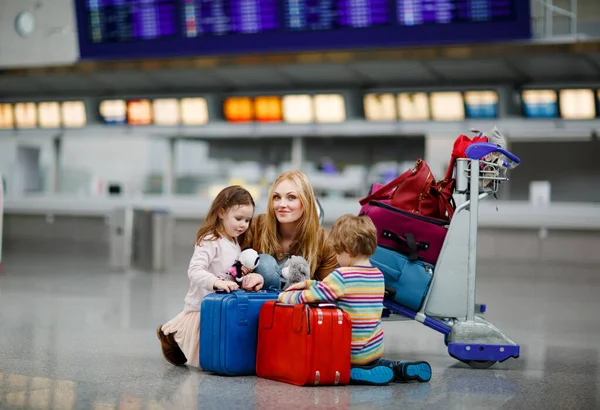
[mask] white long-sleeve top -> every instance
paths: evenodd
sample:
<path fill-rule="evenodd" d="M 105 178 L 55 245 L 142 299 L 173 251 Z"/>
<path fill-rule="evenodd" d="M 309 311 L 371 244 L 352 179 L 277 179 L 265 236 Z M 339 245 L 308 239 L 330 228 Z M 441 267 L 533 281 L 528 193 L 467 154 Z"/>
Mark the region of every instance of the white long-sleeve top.
<path fill-rule="evenodd" d="M 210 293 L 214 292 L 214 284 L 217 279 L 228 280 L 234 279 L 227 273 L 242 252 L 238 243 L 234 243 L 223 237 L 219 239 L 215 240 L 202 240 L 199 245 L 194 246 L 194 252 L 189 265 L 188 274 L 190 284 L 189 289 L 184 301 L 184 311 L 199 311 L 201 303 L 205 296 Z"/>

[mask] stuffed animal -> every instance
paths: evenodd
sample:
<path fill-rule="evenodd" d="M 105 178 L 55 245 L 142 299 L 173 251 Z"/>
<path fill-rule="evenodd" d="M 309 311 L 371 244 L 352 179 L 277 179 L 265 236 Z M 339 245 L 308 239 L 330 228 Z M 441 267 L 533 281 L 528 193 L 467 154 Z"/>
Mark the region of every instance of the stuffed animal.
<path fill-rule="evenodd" d="M 284 290 L 293 284 L 308 280 L 310 279 L 310 270 L 308 262 L 304 258 L 300 256 L 291 256 L 285 265 L 281 272 L 286 282 L 283 288 Z"/>
<path fill-rule="evenodd" d="M 255 250 L 251 248 L 247 248 L 241 252 L 239 257 L 237 261 L 233 264 L 229 271 L 229 274 L 234 277 L 237 282 L 240 283 L 242 282 L 244 275 L 242 270 L 242 266 L 245 266 L 249 271 L 253 271 L 259 263 L 259 255 Z"/>

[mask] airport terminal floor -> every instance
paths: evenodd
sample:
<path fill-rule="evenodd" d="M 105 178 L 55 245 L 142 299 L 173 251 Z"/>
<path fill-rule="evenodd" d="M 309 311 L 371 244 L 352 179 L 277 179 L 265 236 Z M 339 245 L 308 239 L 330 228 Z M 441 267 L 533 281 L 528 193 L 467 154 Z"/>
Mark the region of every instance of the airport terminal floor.
<path fill-rule="evenodd" d="M 478 277 L 478 301 L 487 303 L 486 317 L 521 346 L 521 356 L 484 370 L 471 369 L 448 355 L 441 335 L 414 322 L 386 321 L 384 325 L 386 357 L 397 360 L 427 360 L 432 364 L 433 376 L 429 384 L 394 384 L 383 387 L 299 387 L 252 377 L 219 377 L 186 367 L 173 367 L 162 358 L 155 328 L 181 311 L 187 286 L 186 270 L 190 253 L 178 250 L 175 263 L 168 273 L 111 272 L 107 266 L 107 257 L 101 252 L 84 252 L 79 249 L 44 249 L 33 247 L 5 252 L 0 284 L 0 409 L 246 409 L 310 409 L 315 408 L 366 409 L 595 409 L 600 405 L 600 280 L 598 266 L 543 263 L 512 263 L 508 261 L 480 261 Z"/>

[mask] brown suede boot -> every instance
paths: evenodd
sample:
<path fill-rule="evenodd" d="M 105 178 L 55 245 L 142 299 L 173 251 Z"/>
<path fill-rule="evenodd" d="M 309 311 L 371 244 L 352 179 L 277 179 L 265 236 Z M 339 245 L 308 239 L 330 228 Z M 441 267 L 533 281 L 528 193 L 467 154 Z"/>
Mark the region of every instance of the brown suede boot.
<path fill-rule="evenodd" d="M 164 358 L 170 363 L 176 366 L 180 366 L 185 364 L 187 360 L 184 354 L 175 340 L 173 334 L 166 335 L 161 331 L 162 325 L 159 325 L 156 332 L 159 339 L 161 343 L 161 347 Z"/>

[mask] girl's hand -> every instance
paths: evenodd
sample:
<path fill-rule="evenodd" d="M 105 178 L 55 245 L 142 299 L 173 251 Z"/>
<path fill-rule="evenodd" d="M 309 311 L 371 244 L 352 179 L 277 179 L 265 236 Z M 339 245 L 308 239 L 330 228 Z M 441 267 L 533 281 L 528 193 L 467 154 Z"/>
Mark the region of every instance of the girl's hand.
<path fill-rule="evenodd" d="M 251 273 L 250 269 L 243 265 L 241 267 L 242 272 L 244 276 L 250 273 Z"/>
<path fill-rule="evenodd" d="M 239 287 L 237 283 L 230 281 L 218 280 L 214 282 L 213 289 L 217 291 L 222 290 L 228 293 L 239 289 Z"/>
<path fill-rule="evenodd" d="M 302 290 L 306 289 L 306 281 L 302 281 L 292 285 L 285 290 L 286 291 Z"/>
<path fill-rule="evenodd" d="M 258 291 L 263 288 L 264 282 L 264 278 L 260 275 L 255 273 L 251 273 L 244 276 L 242 283 L 242 289 L 250 291 Z"/>

